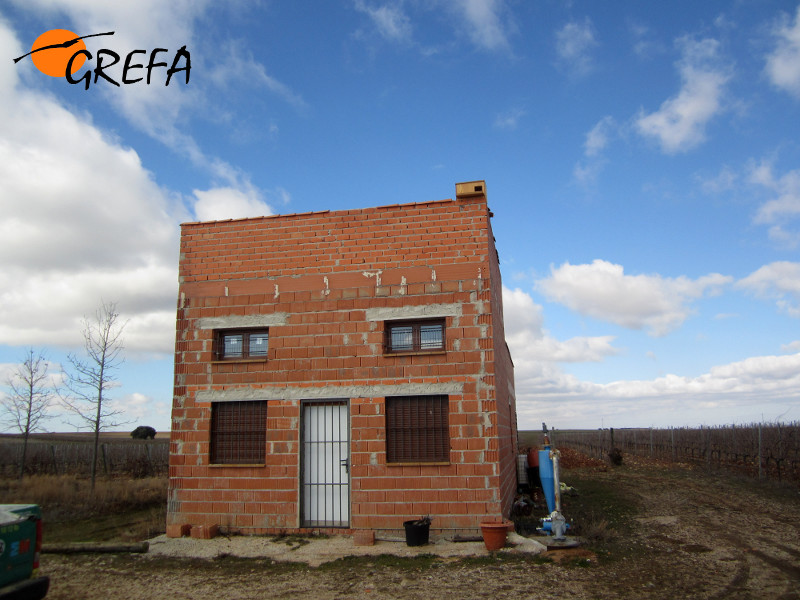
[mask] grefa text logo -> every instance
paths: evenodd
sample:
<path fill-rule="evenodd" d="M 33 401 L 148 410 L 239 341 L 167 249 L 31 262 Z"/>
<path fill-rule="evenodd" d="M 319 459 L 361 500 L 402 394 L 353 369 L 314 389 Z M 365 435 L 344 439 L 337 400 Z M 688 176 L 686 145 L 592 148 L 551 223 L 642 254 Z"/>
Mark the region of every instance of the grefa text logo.
<path fill-rule="evenodd" d="M 31 52 L 14 59 L 15 64 L 30 55 L 38 71 L 53 77 L 65 77 L 70 84 L 83 83 L 87 91 L 92 83 L 97 84 L 100 79 L 119 87 L 121 82 L 115 80 L 106 70 L 123 60 L 118 53 L 110 49 L 105 48 L 98 50 L 95 57 L 87 50 L 83 40 L 87 38 L 114 35 L 115 31 L 79 36 L 66 29 L 52 29 L 40 35 L 32 45 Z M 184 44 L 174 55 L 170 66 L 167 62 L 159 62 L 160 55 L 169 53 L 167 48 L 154 48 L 150 53 L 146 65 L 143 58 L 148 55 L 146 50 L 133 50 L 126 55 L 123 62 L 121 84 L 134 84 L 145 80 L 148 86 L 154 76 L 159 77 L 159 69 L 166 69 L 164 86 L 168 86 L 173 76 L 181 72 L 185 73 L 185 83 L 189 84 L 191 65 L 190 53 Z M 87 60 L 95 62 L 93 68 L 89 67 L 82 74 L 76 75 Z"/>

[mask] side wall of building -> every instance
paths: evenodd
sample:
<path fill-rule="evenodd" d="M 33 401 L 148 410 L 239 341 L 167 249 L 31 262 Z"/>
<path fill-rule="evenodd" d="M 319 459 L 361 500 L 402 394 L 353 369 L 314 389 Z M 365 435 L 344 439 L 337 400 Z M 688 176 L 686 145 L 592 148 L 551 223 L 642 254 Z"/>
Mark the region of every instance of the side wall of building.
<path fill-rule="evenodd" d="M 490 383 L 494 393 L 496 405 L 491 407 L 497 413 L 497 425 L 498 459 L 500 471 L 500 491 L 501 505 L 506 508 L 511 506 L 517 490 L 517 473 L 516 458 L 518 451 L 517 420 L 514 375 L 514 366 L 505 338 L 502 293 L 503 286 L 500 271 L 500 259 L 493 242 L 494 238 L 489 223 L 489 237 L 492 242 L 489 256 L 492 304 L 492 336 L 494 369 Z"/>
<path fill-rule="evenodd" d="M 352 529 L 398 530 L 405 519 L 433 515 L 435 531 L 475 530 L 482 519 L 509 513 L 509 494 L 508 440 L 515 432 L 509 399 L 510 360 L 503 339 L 498 360 L 497 343 L 504 336 L 496 324 L 499 282 L 485 197 L 358 210 L 184 225 L 182 237 L 171 448 L 168 526 L 218 524 L 232 531 L 269 532 L 301 529 L 301 409 L 303 401 L 337 398 L 348 399 L 350 416 L 350 525 Z M 386 464 L 385 400 L 387 396 L 447 394 L 449 405 L 450 464 Z M 261 399 L 267 402 L 266 463 L 262 466 L 221 466 L 209 464 L 211 403 Z M 446 353 L 392 356 L 383 353 L 383 327 L 388 319 L 432 316 L 446 319 Z M 267 326 L 270 334 L 268 360 L 255 362 L 216 362 L 213 351 L 216 329 Z"/>

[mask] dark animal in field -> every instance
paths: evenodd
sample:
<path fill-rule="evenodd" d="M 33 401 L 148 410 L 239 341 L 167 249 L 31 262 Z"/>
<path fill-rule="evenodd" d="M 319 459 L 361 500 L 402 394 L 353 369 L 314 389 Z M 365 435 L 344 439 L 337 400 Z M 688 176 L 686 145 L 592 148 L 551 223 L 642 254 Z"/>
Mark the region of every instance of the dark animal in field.
<path fill-rule="evenodd" d="M 148 426 L 138 426 L 135 430 L 130 433 L 131 437 L 135 439 L 154 439 L 156 434 L 156 430 L 152 427 Z"/>
<path fill-rule="evenodd" d="M 620 466 L 623 462 L 623 457 L 622 453 L 619 448 L 614 447 L 608 454 L 611 464 L 615 466 Z"/>

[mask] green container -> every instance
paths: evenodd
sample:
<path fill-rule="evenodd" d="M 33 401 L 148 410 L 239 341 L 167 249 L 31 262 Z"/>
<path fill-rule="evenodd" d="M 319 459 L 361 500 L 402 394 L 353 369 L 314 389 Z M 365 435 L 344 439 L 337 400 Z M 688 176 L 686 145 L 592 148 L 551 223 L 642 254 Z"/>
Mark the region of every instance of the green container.
<path fill-rule="evenodd" d="M 29 578 L 34 574 L 34 564 L 38 564 L 38 554 L 36 546 L 37 538 L 37 525 L 41 519 L 41 511 L 37 505 L 0 505 L 0 588 L 10 583 Z"/>

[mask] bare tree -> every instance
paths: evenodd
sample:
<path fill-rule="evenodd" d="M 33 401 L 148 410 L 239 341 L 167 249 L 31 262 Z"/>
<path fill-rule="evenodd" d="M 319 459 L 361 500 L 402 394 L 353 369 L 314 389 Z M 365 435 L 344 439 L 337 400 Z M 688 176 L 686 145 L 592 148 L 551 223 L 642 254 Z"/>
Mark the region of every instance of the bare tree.
<path fill-rule="evenodd" d="M 6 384 L 10 391 L 0 401 L 4 414 L 4 420 L 18 430 L 23 436 L 23 447 L 19 467 L 19 478 L 23 479 L 29 438 L 31 433 L 41 429 L 41 422 L 48 417 L 46 412 L 55 395 L 55 390 L 48 377 L 48 363 L 42 352 L 36 352 L 30 347 L 23 361 L 8 378 Z"/>
<path fill-rule="evenodd" d="M 123 354 L 122 331 L 125 325 L 119 323 L 119 315 L 115 302 L 102 302 L 101 306 L 96 310 L 93 318 L 83 317 L 84 356 L 68 353 L 69 371 L 65 371 L 64 384 L 66 391 L 62 398 L 67 407 L 77 416 L 80 422 L 78 427 L 91 430 L 94 434 L 94 445 L 91 470 L 91 490 L 95 488 L 100 433 L 103 429 L 125 424 L 117 418 L 123 411 L 109 407 L 108 391 L 117 384 L 114 374 L 124 360 Z"/>

